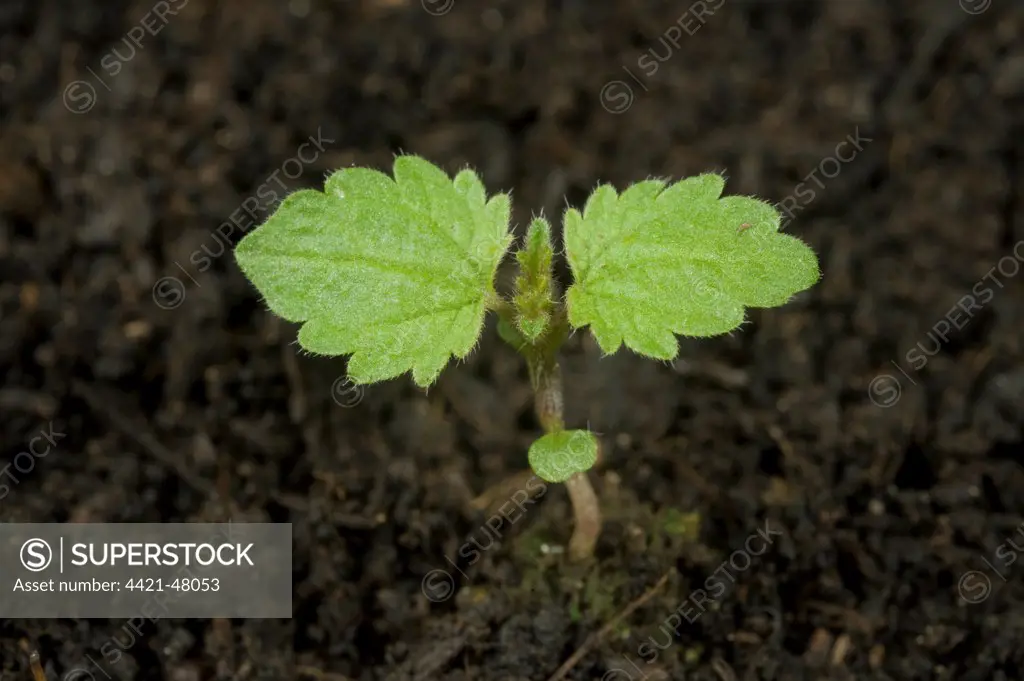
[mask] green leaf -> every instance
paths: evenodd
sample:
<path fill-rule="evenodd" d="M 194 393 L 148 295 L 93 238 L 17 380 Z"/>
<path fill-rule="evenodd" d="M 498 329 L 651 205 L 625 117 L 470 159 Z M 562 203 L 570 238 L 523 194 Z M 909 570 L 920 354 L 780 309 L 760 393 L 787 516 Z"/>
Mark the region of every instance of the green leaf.
<path fill-rule="evenodd" d="M 422 387 L 431 384 L 452 357 L 463 358 L 475 347 L 485 316 L 485 300 L 493 291 L 494 274 L 513 237 L 509 232 L 510 200 L 506 194 L 497 194 L 488 201 L 483 183 L 472 170 L 463 170 L 452 180 L 439 168 L 416 156 L 399 156 L 394 163 L 394 179 L 378 171 L 361 168 L 342 169 L 327 177 L 324 192 L 303 189 L 287 197 L 268 221 L 241 240 L 235 252 L 239 266 L 264 297 L 271 311 L 292 322 L 304 322 L 297 337 L 300 345 L 311 353 L 326 355 L 352 355 L 347 368 L 352 382 L 363 384 L 389 379 L 411 370 L 414 381 Z"/>
<path fill-rule="evenodd" d="M 536 341 L 546 330 L 550 321 L 553 302 L 553 283 L 552 270 L 553 248 L 551 244 L 551 231 L 548 223 L 542 216 L 533 219 L 528 229 L 523 249 L 515 254 L 520 267 L 515 286 L 516 290 L 513 300 L 516 310 L 516 323 L 519 331 L 531 342 Z"/>
<path fill-rule="evenodd" d="M 516 326 L 499 316 L 496 327 L 499 337 L 512 347 L 518 352 L 522 352 L 525 347 L 529 345 L 529 341 L 525 338 Z"/>
<path fill-rule="evenodd" d="M 573 327 L 589 326 L 603 351 L 610 355 L 623 344 L 642 355 L 665 360 L 676 358 L 679 345 L 675 335 L 712 336 L 730 332 L 743 322 L 746 307 L 771 307 L 782 305 L 796 293 L 812 286 L 821 277 L 816 257 L 809 247 L 794 237 L 779 232 L 780 215 L 771 204 L 744 196 L 720 197 L 725 181 L 720 175 L 704 174 L 669 185 L 660 180 L 648 180 L 631 186 L 619 196 L 609 184 L 598 187 L 586 203 L 583 213 L 569 208 L 564 221 L 566 252 L 575 280 L 567 293 L 568 318 Z"/>
<path fill-rule="evenodd" d="M 588 471 L 596 462 L 598 443 L 594 434 L 586 430 L 569 430 L 546 434 L 532 444 L 528 453 L 528 459 L 531 467 L 538 476 L 548 482 L 563 482 L 576 473 Z"/>

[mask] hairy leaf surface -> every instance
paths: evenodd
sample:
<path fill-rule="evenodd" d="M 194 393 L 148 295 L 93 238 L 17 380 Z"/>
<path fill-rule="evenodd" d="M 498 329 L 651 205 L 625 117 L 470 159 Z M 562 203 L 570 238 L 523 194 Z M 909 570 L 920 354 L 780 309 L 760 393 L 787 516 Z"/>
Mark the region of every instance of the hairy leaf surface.
<path fill-rule="evenodd" d="M 668 360 L 678 354 L 677 336 L 713 336 L 731 331 L 743 323 L 746 307 L 777 307 L 816 282 L 820 275 L 816 255 L 801 240 L 779 232 L 780 215 L 771 204 L 744 196 L 720 197 L 725 183 L 720 175 L 705 174 L 670 184 L 655 179 L 637 183 L 620 194 L 610 185 L 599 186 L 588 200 L 582 212 L 569 208 L 564 223 L 566 254 L 575 279 L 566 296 L 569 321 L 576 328 L 589 325 L 602 350 L 610 355 L 623 344 L 641 355 Z"/>
<path fill-rule="evenodd" d="M 461 359 L 470 353 L 479 337 L 485 314 L 485 301 L 492 292 L 495 272 L 513 237 L 509 231 L 510 198 L 499 193 L 488 200 L 481 179 L 471 170 L 462 170 L 453 180 L 439 168 L 416 156 L 399 156 L 394 163 L 394 178 L 372 169 L 350 168 L 334 172 L 326 181 L 324 191 L 302 190 L 287 197 L 268 221 L 241 240 L 235 251 L 239 266 L 264 297 L 271 311 L 290 321 L 303 323 L 297 338 L 304 350 L 320 355 L 350 355 L 349 376 L 356 383 L 378 382 L 410 371 L 419 386 L 430 385 L 453 356 Z"/>

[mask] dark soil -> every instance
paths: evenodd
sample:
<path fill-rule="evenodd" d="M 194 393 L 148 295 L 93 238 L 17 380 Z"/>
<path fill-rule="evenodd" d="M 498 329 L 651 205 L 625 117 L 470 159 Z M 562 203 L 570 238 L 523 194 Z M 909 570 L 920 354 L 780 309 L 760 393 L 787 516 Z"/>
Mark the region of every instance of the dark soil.
<path fill-rule="evenodd" d="M 154 7 L 152 2 L 5 0 L 0 7 L 0 346 L 3 465 L 49 424 L 67 436 L 0 500 L 5 522 L 274 521 L 294 524 L 294 617 L 290 620 L 160 620 L 128 646 L 122 620 L 0 621 L 0 672 L 5 681 L 30 679 L 26 649 L 38 649 L 50 679 L 64 678 L 89 656 L 114 679 L 545 680 L 585 644 L 567 679 L 1018 679 L 1024 672 L 1024 562 L 1014 564 L 1024 534 L 1024 208 L 1024 6 L 1005 0 L 720 2 L 525 0 L 445 4 L 419 0 L 158 2 L 181 10 L 131 54 L 127 35 Z M 215 231 L 274 175 L 290 190 L 319 185 L 328 171 L 353 164 L 387 169 L 398 151 L 419 153 L 453 171 L 468 163 L 481 171 L 491 191 L 514 189 L 519 229 L 534 210 L 558 217 L 567 201 L 578 206 L 595 184 L 726 170 L 729 193 L 754 194 L 795 207 L 786 228 L 820 253 L 824 279 L 784 308 L 753 312 L 743 330 L 717 340 L 683 340 L 681 359 L 670 366 L 623 353 L 604 359 L 584 332 L 565 348 L 568 423 L 601 432 L 605 458 L 591 474 L 607 519 L 594 564 L 573 568 L 560 553 L 573 527 L 566 492 L 553 485 L 515 521 L 492 519 L 525 481 L 526 449 L 536 434 L 525 367 L 489 327 L 478 351 L 425 394 L 403 378 L 359 392 L 344 383 L 345 360 L 304 357 L 294 343 L 295 328 L 269 316 Z M 321 134 L 325 150 L 297 176 L 293 159 L 301 142 Z M 99 652 L 112 638 L 128 648 L 116 663 Z"/>

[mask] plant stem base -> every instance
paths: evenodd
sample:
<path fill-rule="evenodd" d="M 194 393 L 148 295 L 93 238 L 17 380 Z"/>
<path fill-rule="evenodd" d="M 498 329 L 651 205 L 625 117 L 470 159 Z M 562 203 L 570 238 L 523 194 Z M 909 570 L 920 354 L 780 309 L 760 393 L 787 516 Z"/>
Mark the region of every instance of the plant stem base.
<path fill-rule="evenodd" d="M 586 473 L 576 473 L 565 482 L 574 511 L 575 525 L 573 533 L 569 543 L 568 552 L 570 560 L 576 562 L 587 560 L 592 557 L 601 528 L 601 515 L 597 497 Z"/>

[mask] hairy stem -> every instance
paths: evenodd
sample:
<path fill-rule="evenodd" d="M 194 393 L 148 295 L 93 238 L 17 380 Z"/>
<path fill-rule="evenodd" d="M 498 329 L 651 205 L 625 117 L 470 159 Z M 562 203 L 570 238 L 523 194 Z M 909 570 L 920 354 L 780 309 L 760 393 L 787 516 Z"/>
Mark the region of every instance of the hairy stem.
<path fill-rule="evenodd" d="M 524 349 L 528 362 L 531 382 L 534 390 L 536 415 L 545 432 L 550 433 L 564 430 L 564 404 L 560 366 L 557 359 L 558 349 L 567 336 L 568 326 L 563 309 L 557 308 L 550 329 L 539 342 Z M 598 499 L 585 471 L 575 474 L 565 482 L 573 508 L 575 525 L 568 549 L 570 561 L 582 561 L 590 558 L 593 554 L 602 523 Z"/>
<path fill-rule="evenodd" d="M 496 312 L 500 318 L 504 319 L 510 323 L 514 323 L 515 311 L 512 303 L 497 293 L 492 292 L 485 298 L 485 305 L 487 309 Z"/>

